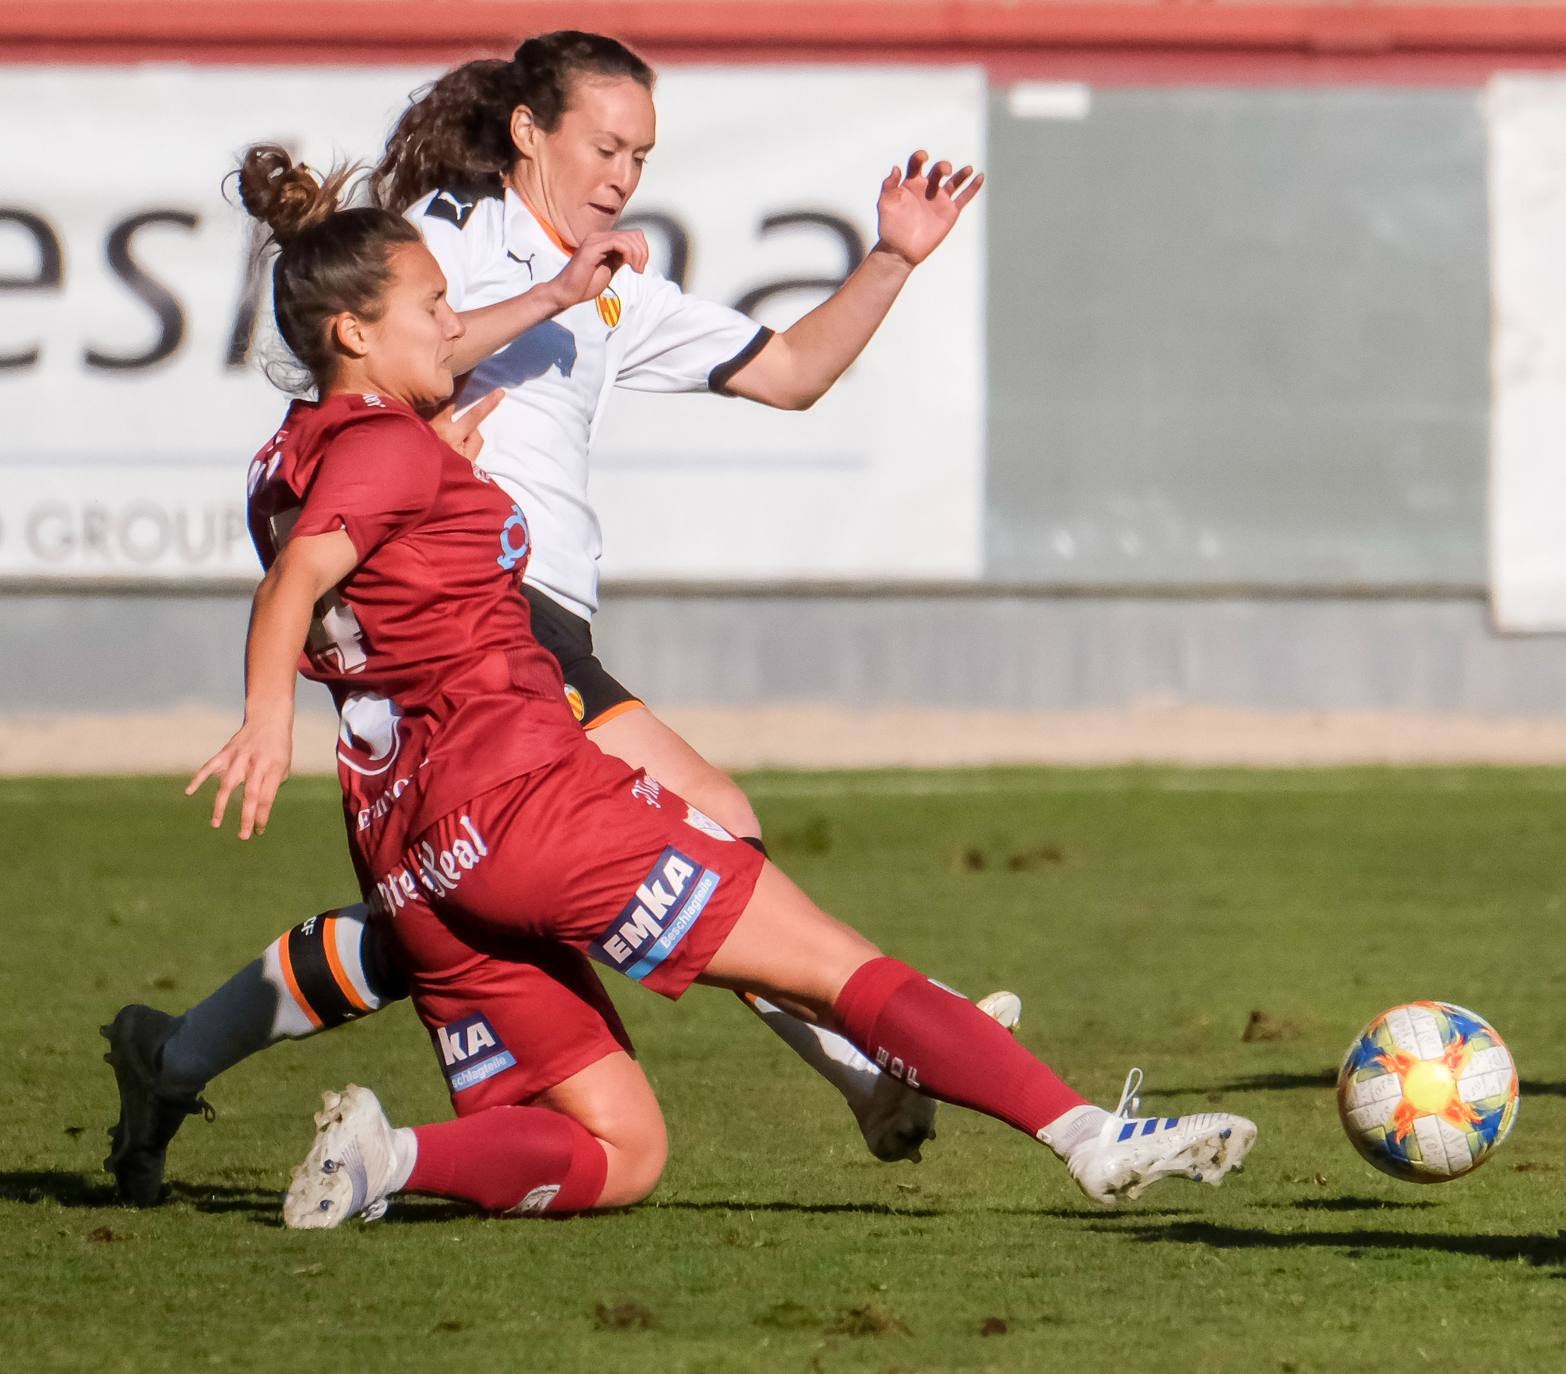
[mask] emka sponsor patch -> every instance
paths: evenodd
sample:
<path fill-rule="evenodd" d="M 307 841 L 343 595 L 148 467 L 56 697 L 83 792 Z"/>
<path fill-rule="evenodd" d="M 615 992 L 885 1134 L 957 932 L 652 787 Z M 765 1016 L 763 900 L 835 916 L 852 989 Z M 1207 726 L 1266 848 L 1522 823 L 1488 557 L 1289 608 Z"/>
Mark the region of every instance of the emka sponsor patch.
<path fill-rule="evenodd" d="M 672 846 L 665 848 L 634 895 L 607 929 L 588 949 L 592 957 L 638 981 L 646 977 L 673 952 L 698 919 L 722 878 Z"/>
<path fill-rule="evenodd" d="M 458 1092 L 475 1085 L 515 1065 L 515 1057 L 505 1046 L 486 1017 L 479 1013 L 436 1028 L 435 1040 L 451 1092 Z"/>

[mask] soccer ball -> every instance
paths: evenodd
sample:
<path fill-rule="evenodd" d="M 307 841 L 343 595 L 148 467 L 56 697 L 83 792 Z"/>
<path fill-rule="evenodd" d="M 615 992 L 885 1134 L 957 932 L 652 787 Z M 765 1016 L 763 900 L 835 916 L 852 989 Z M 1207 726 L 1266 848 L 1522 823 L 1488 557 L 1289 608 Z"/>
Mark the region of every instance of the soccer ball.
<path fill-rule="evenodd" d="M 1420 1183 L 1444 1182 L 1475 1169 L 1505 1140 L 1516 1118 L 1519 1090 L 1516 1069 L 1507 1047 L 1493 1028 L 1477 1014 L 1448 1002 L 1422 1001 L 1394 1007 L 1374 1019 L 1350 1046 L 1339 1072 L 1337 1090 L 1339 1112 L 1348 1137 L 1361 1155 L 1378 1169 L 1397 1178 Z"/>

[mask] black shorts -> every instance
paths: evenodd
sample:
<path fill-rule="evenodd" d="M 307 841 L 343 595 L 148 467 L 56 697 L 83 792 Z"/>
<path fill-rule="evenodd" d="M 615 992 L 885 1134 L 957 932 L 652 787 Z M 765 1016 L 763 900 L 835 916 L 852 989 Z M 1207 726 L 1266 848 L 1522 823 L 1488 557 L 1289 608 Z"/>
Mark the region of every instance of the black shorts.
<path fill-rule="evenodd" d="M 531 608 L 532 630 L 538 642 L 556 658 L 564 676 L 567 701 L 575 717 L 586 729 L 590 729 L 624 710 L 643 705 L 639 699 L 608 673 L 594 652 L 590 622 L 567 610 L 543 592 L 525 584 L 522 590 Z"/>

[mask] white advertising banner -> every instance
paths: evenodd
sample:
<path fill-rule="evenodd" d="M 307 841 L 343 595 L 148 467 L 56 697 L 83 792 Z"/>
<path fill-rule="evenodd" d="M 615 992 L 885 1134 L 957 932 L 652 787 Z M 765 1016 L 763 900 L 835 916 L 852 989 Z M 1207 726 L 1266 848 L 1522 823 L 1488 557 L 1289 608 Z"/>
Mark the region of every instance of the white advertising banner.
<path fill-rule="evenodd" d="M 1492 609 L 1498 629 L 1521 632 L 1566 631 L 1566 251 L 1566 80 L 1527 76 L 1503 76 L 1493 79 L 1485 98 L 1489 130 L 1492 291 L 1492 406 L 1490 546 Z"/>
<path fill-rule="evenodd" d="M 372 160 L 409 92 L 435 73 L 427 69 L 0 67 L 0 460 L 0 580 L 212 581 L 256 575 L 242 514 L 245 463 L 275 427 L 285 401 L 259 369 L 277 346 L 265 327 L 268 303 L 248 280 L 249 221 L 223 198 L 221 182 L 247 142 L 280 141 L 319 168 L 341 157 Z M 916 274 L 880 335 L 835 389 L 808 414 L 781 414 L 734 399 L 619 393 L 611 402 L 595 451 L 592 495 L 604 522 L 606 577 L 677 580 L 970 578 L 981 573 L 984 421 L 984 196 L 979 197 L 944 247 Z M 765 324 L 783 327 L 819 302 L 875 239 L 875 200 L 884 174 L 916 147 L 983 166 L 985 127 L 983 74 L 973 69 L 775 68 L 670 68 L 658 83 L 659 140 L 631 213 L 648 231 L 657 264 L 698 295 L 747 308 Z"/>

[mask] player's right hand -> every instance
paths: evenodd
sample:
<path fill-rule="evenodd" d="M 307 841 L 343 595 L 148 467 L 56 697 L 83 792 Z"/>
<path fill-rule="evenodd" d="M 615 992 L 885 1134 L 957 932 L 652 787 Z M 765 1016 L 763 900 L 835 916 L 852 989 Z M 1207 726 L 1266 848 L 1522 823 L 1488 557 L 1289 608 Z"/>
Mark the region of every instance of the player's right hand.
<path fill-rule="evenodd" d="M 429 422 L 438 435 L 457 453 L 471 462 L 475 463 L 485 443 L 479 427 L 498 406 L 504 397 L 504 389 L 497 388 L 463 411 L 460 416 L 455 415 L 456 399 L 451 399 L 430 417 Z"/>
<path fill-rule="evenodd" d="M 615 272 L 622 266 L 629 266 L 638 273 L 646 269 L 649 259 L 649 250 L 645 234 L 639 230 L 612 230 L 588 235 L 574 253 L 564 269 L 550 283 L 559 293 L 558 311 L 597 298 L 608 286 Z"/>
<path fill-rule="evenodd" d="M 291 723 L 247 720 L 223 747 L 200 767 L 184 791 L 187 796 L 193 795 L 210 776 L 221 778 L 210 823 L 213 828 L 221 828 L 231 794 L 243 784 L 244 792 L 238 835 L 241 841 L 264 832 L 277 791 L 289 775 L 292 751 Z"/>

